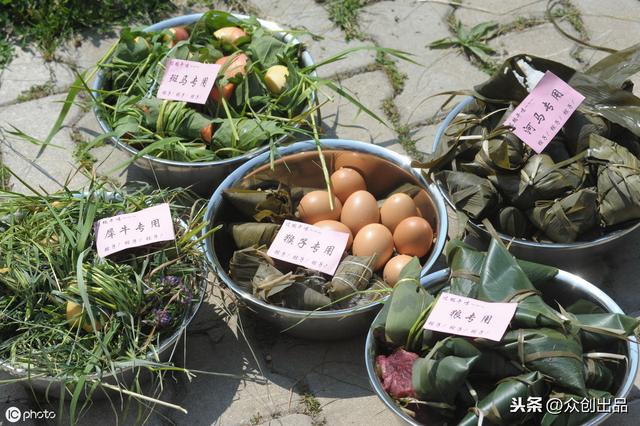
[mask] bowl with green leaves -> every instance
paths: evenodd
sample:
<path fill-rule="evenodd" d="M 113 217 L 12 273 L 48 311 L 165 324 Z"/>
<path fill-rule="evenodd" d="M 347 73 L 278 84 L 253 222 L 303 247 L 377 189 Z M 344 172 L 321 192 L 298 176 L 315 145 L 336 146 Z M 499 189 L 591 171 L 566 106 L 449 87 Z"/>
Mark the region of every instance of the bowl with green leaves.
<path fill-rule="evenodd" d="M 349 49 L 316 64 L 303 44 L 277 24 L 252 17 L 213 10 L 203 14 L 186 15 L 160 22 L 141 31 L 123 29 L 120 39 L 98 64 L 98 76 L 93 85 L 96 115 L 104 132 L 113 138 L 118 147 L 127 152 L 141 169 L 161 186 L 191 186 L 200 193 L 208 196 L 219 182 L 242 163 L 269 149 L 274 156 L 277 146 L 295 137 L 319 138 L 320 119 L 316 93 L 322 88 L 327 88 L 347 98 L 366 113 L 376 116 L 342 88 L 329 79 L 320 78 L 316 71 L 319 66 L 343 59 L 354 49 Z M 204 104 L 158 99 L 158 90 L 168 59 L 185 60 L 208 64 L 217 64 L 221 67 Z M 391 49 L 383 49 L 388 53 L 401 57 L 406 55 Z"/>
<path fill-rule="evenodd" d="M 106 190 L 102 184 L 94 184 L 84 193 L 61 192 L 48 195 L 24 195 L 8 192 L 0 193 L 0 246 L 3 254 L 0 267 L 2 321 L 0 325 L 0 368 L 10 375 L 8 381 L 19 382 L 46 396 L 70 401 L 70 422 L 94 399 L 113 393 L 180 409 L 172 404 L 156 400 L 155 391 L 141 391 L 141 382 L 160 384 L 167 371 L 184 371 L 171 362 L 176 345 L 201 304 L 207 285 L 207 264 L 201 247 L 204 211 L 202 202 L 194 202 L 193 195 L 181 189 L 153 190 L 149 188 Z M 101 219 L 113 218 L 163 203 L 168 204 L 176 240 L 153 242 L 144 246 L 131 247 L 101 258 L 97 253 L 96 237 Z"/>
<path fill-rule="evenodd" d="M 484 423 L 518 425 L 594 425 L 602 423 L 612 413 L 625 411 L 626 399 L 633 387 L 638 369 L 638 346 L 634 331 L 639 323 L 638 319 L 624 314 L 616 302 L 596 286 L 573 274 L 548 266 L 516 259 L 498 238 L 493 238 L 486 253 L 457 240 L 450 241 L 445 252 L 449 268 L 421 277 L 417 260 L 404 268 L 389 300 L 372 324 L 366 341 L 365 360 L 371 386 L 386 406 L 407 425 L 475 425 Z M 498 327 L 495 321 L 500 310 L 497 306 L 506 302 L 516 304 L 502 334 L 488 338 L 486 332 Z M 431 318 L 443 298 L 452 303 L 445 311 L 445 317 Z M 485 313 L 476 315 L 476 306 L 482 302 L 493 303 Z"/>
<path fill-rule="evenodd" d="M 524 54 L 509 57 L 491 78 L 469 90 L 456 93 L 470 95 L 452 110 L 437 132 L 433 152 L 419 164 L 436 184 L 449 205 L 470 224 L 467 228 L 487 242 L 490 236 L 485 222 L 490 222 L 505 242 L 510 241 L 512 252 L 519 257 L 575 271 L 583 264 L 605 253 L 618 249 L 640 229 L 640 199 L 638 185 L 640 178 L 640 99 L 628 80 L 640 67 L 640 48 L 636 45 L 606 57 L 585 71 L 579 71 L 559 62 Z M 572 113 L 567 110 L 557 112 L 568 116 L 565 124 L 555 126 L 557 134 L 543 136 L 550 142 L 538 153 L 517 136 L 511 120 L 521 114 L 529 95 L 549 71 L 585 97 Z M 545 122 L 554 125 L 553 105 L 548 105 L 549 111 L 539 116 L 538 132 Z"/>

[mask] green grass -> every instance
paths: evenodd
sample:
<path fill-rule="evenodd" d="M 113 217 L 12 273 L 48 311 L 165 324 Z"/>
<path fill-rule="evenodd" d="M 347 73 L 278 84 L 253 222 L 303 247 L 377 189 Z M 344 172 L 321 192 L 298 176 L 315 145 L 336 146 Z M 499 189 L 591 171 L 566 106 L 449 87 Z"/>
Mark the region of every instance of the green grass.
<path fill-rule="evenodd" d="M 10 173 L 7 168 L 2 162 L 1 157 L 0 160 L 0 189 L 3 190 L 8 190 L 9 188 L 9 182 L 11 174 Z"/>
<path fill-rule="evenodd" d="M 428 47 L 432 49 L 447 49 L 452 48 L 461 50 L 471 61 L 480 65 L 483 70 L 490 73 L 494 70 L 495 66 L 490 56 L 496 51 L 487 44 L 488 40 L 496 36 L 499 27 L 498 23 L 490 21 L 478 24 L 471 28 L 466 27 L 451 14 L 448 23 L 452 36 L 440 39 L 429 43 Z"/>
<path fill-rule="evenodd" d="M 302 396 L 302 403 L 304 407 L 304 414 L 311 416 L 316 416 L 320 414 L 322 410 L 320 402 L 315 398 L 315 396 L 309 393 L 304 393 Z"/>
<path fill-rule="evenodd" d="M 401 72 L 397 66 L 397 63 L 389 58 L 390 57 L 383 52 L 378 52 L 376 56 L 376 62 L 382 69 L 386 74 L 393 89 L 395 96 L 399 95 L 404 88 L 405 82 L 407 78 L 407 75 Z"/>
<path fill-rule="evenodd" d="M 55 86 L 51 80 L 50 80 L 42 84 L 35 85 L 24 91 L 17 97 L 17 102 L 25 102 L 45 97 L 50 95 L 54 93 Z"/>
<path fill-rule="evenodd" d="M 4 39 L 0 35 L 0 69 L 9 63 L 12 55 L 11 42 L 22 46 L 32 42 L 42 53 L 46 60 L 52 60 L 56 48 L 68 38 L 86 29 L 99 34 L 110 32 L 114 25 L 130 23 L 136 21 L 143 23 L 149 23 L 157 20 L 176 8 L 170 0 L 4 0 L 0 0 L 0 25 L 3 29 Z"/>
<path fill-rule="evenodd" d="M 86 171 L 91 172 L 97 160 L 95 156 L 93 156 L 89 150 L 90 145 L 90 141 L 83 137 L 79 129 L 73 126 L 70 133 L 71 138 L 75 145 L 73 156 L 79 166 Z M 105 144 L 103 142 L 100 146 Z"/>
<path fill-rule="evenodd" d="M 356 39 L 362 39 L 363 37 L 358 24 L 358 14 L 360 9 L 368 3 L 367 0 L 329 0 L 326 7 L 329 14 L 330 19 L 344 31 L 347 40 Z"/>

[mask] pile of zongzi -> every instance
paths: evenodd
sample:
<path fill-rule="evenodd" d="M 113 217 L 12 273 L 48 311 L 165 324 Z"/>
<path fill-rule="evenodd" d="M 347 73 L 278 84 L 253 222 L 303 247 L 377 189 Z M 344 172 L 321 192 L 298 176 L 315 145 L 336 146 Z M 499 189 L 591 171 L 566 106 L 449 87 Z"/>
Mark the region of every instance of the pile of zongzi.
<path fill-rule="evenodd" d="M 415 256 L 426 259 L 432 248 L 435 224 L 427 203 L 420 197 L 428 196 L 422 188 L 412 183 L 404 182 L 376 199 L 370 185 L 356 169 L 343 167 L 332 173 L 330 179 L 334 202 L 329 199 L 329 192 L 315 187 L 294 187 L 275 180 L 261 182 L 259 189 L 232 188 L 222 192 L 226 203 L 225 212 L 233 221 L 225 224 L 226 233 L 234 247 L 229 263 L 230 276 L 243 290 L 268 303 L 299 310 L 338 309 L 369 303 L 380 296 L 381 291 L 394 285 L 402 268 Z M 270 257 L 266 252 L 286 219 L 314 225 L 318 228 L 348 234 L 348 242 L 333 276 Z M 324 253 L 318 251 L 316 259 L 321 260 Z M 323 182 L 319 172 L 317 182 Z"/>
<path fill-rule="evenodd" d="M 450 273 L 448 280 L 427 290 L 419 285 L 419 265 L 414 261 L 405 267 L 390 299 L 374 323 L 377 353 L 375 361 L 377 372 L 383 387 L 409 414 L 424 424 L 447 424 L 474 425 L 482 423 L 507 424 L 579 425 L 595 414 L 595 410 L 560 410 L 556 413 L 546 412 L 545 405 L 549 398 L 558 398 L 565 404 L 602 401 L 611 405 L 626 369 L 627 339 L 640 322 L 635 318 L 608 312 L 588 299 L 564 300 L 567 306 L 560 306 L 555 300 L 558 294 L 551 295 L 549 289 L 559 285 L 550 281 L 559 272 L 554 268 L 515 259 L 500 241 L 493 239 L 487 252 L 479 252 L 457 240 L 451 241 L 446 252 Z M 515 314 L 501 341 L 466 337 L 423 329 L 440 291 L 488 302 L 518 302 Z M 541 410 L 513 410 L 514 404 L 521 400 L 526 407 L 530 397 L 537 398 Z"/>
<path fill-rule="evenodd" d="M 640 99 L 632 94 L 633 85 L 625 80 L 640 68 L 640 44 L 626 50 L 610 55 L 583 73 L 556 62 L 521 54 L 508 59 L 491 79 L 475 88 L 472 94 L 475 98 L 449 126 L 436 149 L 420 166 L 428 169 L 448 194 L 449 201 L 476 224 L 488 218 L 500 232 L 516 238 L 563 243 L 593 240 L 640 218 Z M 512 128 L 503 124 L 519 103 L 525 98 L 540 75 L 547 71 L 551 71 L 585 96 L 585 100 L 544 150 L 538 155 L 511 132 Z"/>

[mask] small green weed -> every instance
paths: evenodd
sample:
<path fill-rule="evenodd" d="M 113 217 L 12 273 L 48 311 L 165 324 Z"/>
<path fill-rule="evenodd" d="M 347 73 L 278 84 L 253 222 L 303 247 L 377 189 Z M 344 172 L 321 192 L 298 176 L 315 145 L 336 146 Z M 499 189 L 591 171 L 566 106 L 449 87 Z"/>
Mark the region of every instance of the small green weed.
<path fill-rule="evenodd" d="M 387 76 L 392 86 L 395 95 L 400 94 L 404 88 L 404 85 L 407 78 L 407 75 L 401 72 L 397 66 L 396 62 L 390 59 L 388 55 L 383 52 L 378 52 L 376 56 L 376 63 L 380 65 Z"/>
<path fill-rule="evenodd" d="M 327 9 L 330 19 L 344 31 L 347 40 L 364 38 L 363 37 L 358 24 L 358 16 L 359 10 L 368 2 L 365 0 L 329 0 L 327 3 Z"/>
<path fill-rule="evenodd" d="M 455 21 L 451 23 L 454 36 L 440 39 L 429 44 L 428 47 L 435 49 L 458 48 L 464 51 L 468 56 L 473 57 L 483 62 L 488 60 L 488 56 L 495 53 L 494 49 L 485 43 L 489 39 L 493 36 L 498 27 L 497 22 L 484 22 L 468 29 L 459 21 Z"/>
<path fill-rule="evenodd" d="M 315 396 L 309 393 L 304 393 L 302 396 L 302 402 L 304 406 L 304 414 L 311 416 L 316 416 L 320 414 L 322 410 L 320 402 L 315 398 Z"/>
<path fill-rule="evenodd" d="M 54 93 L 55 88 L 53 82 L 50 80 L 42 84 L 35 85 L 26 90 L 21 92 L 17 98 L 17 102 L 25 102 L 33 100 L 42 98 L 50 95 Z"/>

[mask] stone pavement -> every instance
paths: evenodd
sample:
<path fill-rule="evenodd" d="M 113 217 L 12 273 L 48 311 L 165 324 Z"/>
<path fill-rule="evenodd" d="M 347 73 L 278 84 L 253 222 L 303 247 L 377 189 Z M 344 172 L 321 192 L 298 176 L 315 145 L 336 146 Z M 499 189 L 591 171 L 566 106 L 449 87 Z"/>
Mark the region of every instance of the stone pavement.
<path fill-rule="evenodd" d="M 289 0 L 252 0 L 245 2 L 220 2 L 218 8 L 227 8 L 227 3 L 239 5 L 258 16 L 307 30 L 323 39 L 304 39 L 315 58 L 326 57 L 348 47 L 374 45 L 410 51 L 418 64 L 390 61 L 367 50 L 320 70 L 322 75 L 338 81 L 389 123 L 387 127 L 361 113 L 340 97 L 322 109 L 324 136 L 370 141 L 414 157 L 431 150 L 436 127 L 446 111 L 440 109 L 445 97 L 430 97 L 438 92 L 468 89 L 487 78 L 492 65 L 515 53 L 528 53 L 555 59 L 583 70 L 605 55 L 600 51 L 581 46 L 561 34 L 545 16 L 546 1 L 466 0 L 457 8 L 444 1 L 363 1 L 357 15 L 355 38 L 346 42 L 344 31 L 333 24 L 328 7 L 338 1 Z M 200 372 L 190 379 L 177 375 L 167 378 L 161 398 L 188 409 L 188 415 L 157 406 L 148 419 L 150 424 L 210 425 L 293 425 L 390 424 L 396 421 L 370 389 L 363 364 L 363 337 L 337 342 L 312 342 L 281 335 L 243 310 L 239 316 L 229 292 L 214 286 L 178 352 L 177 363 Z M 121 183 L 142 178 L 136 168 L 118 169 L 127 157 L 110 145 L 97 146 L 91 153 L 93 158 L 81 157 L 79 148 L 101 132 L 84 101 L 73 108 L 62 131 L 51 142 L 57 146 L 40 153 L 40 148 L 6 133 L 10 124 L 34 137 L 44 138 L 56 119 L 62 101 L 74 78 L 74 73 L 93 65 L 114 41 L 115 34 L 100 38 L 87 34 L 80 47 L 72 44 L 61 46 L 54 62 L 44 62 L 37 51 L 19 50 L 16 58 L 0 75 L 0 126 L 4 127 L 4 141 L 0 146 L 2 161 L 30 185 L 52 192 L 65 184 L 75 189 L 83 186 L 92 172 Z M 564 1 L 553 11 L 559 26 L 573 37 L 618 50 L 639 41 L 632 36 L 640 33 L 640 1 L 621 0 L 614 3 L 591 0 Z M 611 253 L 588 265 L 576 265 L 581 275 L 604 288 L 626 311 L 640 315 L 640 293 L 635 290 L 640 240 L 636 236 L 618 253 Z M 450 36 L 457 21 L 468 26 L 495 20 L 500 26 L 500 35 L 487 42 L 497 53 L 484 65 L 455 49 L 434 50 L 426 46 L 432 41 Z M 0 386 L 0 415 L 9 406 L 36 408 L 34 396 L 17 384 Z M 111 424 L 117 421 L 107 400 L 95 402 L 82 419 L 81 424 Z M 606 424 L 637 424 L 640 417 L 640 391 L 636 387 L 629 398 L 629 414 L 612 417 Z M 119 416 L 123 425 L 150 414 L 142 404 Z M 23 184 L 12 177 L 10 184 L 15 191 L 27 191 Z M 182 3 L 180 14 L 204 9 Z M 57 402 L 41 405 L 57 411 Z M 634 81 L 640 86 L 640 75 Z"/>

